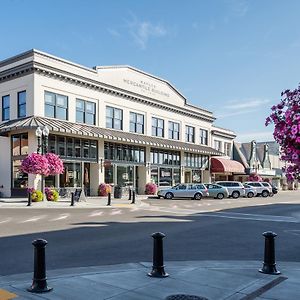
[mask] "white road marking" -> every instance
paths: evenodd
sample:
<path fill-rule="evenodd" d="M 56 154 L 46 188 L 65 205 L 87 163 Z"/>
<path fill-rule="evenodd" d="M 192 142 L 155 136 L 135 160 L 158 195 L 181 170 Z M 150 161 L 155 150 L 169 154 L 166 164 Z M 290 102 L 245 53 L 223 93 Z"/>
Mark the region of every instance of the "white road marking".
<path fill-rule="evenodd" d="M 94 217 L 103 215 L 103 211 L 96 211 L 92 212 L 89 216 L 90 217 Z"/>
<path fill-rule="evenodd" d="M 25 220 L 21 222 L 18 223 L 24 223 L 35 222 L 46 217 L 45 215 L 41 215 L 43 216 L 39 216 L 33 217 L 29 219 Z"/>
<path fill-rule="evenodd" d="M 11 219 L 12 218 L 8 218 L 8 219 L 0 221 L 0 224 L 6 223 L 10 221 Z"/>
<path fill-rule="evenodd" d="M 139 210 L 141 209 L 137 207 L 134 207 L 129 210 L 132 212 Z"/>
<path fill-rule="evenodd" d="M 122 214 L 122 211 L 120 210 L 114 210 L 109 214 L 112 215 L 118 215 Z"/>
<path fill-rule="evenodd" d="M 62 214 L 58 217 L 50 220 L 51 221 L 57 221 L 61 220 L 66 219 L 71 215 L 69 214 Z"/>

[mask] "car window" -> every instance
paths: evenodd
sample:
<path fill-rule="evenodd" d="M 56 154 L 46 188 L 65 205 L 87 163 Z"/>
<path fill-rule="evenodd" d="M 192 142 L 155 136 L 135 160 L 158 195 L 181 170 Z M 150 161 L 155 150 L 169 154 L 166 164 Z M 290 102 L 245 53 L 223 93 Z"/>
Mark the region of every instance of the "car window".
<path fill-rule="evenodd" d="M 196 190 L 197 188 L 197 186 L 195 185 L 189 185 L 188 188 L 190 190 Z"/>
<path fill-rule="evenodd" d="M 262 182 L 262 186 L 263 185 L 267 187 L 269 187 L 269 184 L 266 182 Z"/>
<path fill-rule="evenodd" d="M 181 190 L 186 190 L 187 188 L 187 186 L 185 185 L 178 185 L 178 189 Z"/>
<path fill-rule="evenodd" d="M 221 188 L 221 186 L 217 185 L 212 185 L 212 188 L 217 189 Z"/>
<path fill-rule="evenodd" d="M 198 189 L 205 189 L 204 185 L 200 184 L 197 184 L 196 187 Z"/>
<path fill-rule="evenodd" d="M 218 182 L 219 185 L 227 187 L 225 186 L 229 186 L 229 183 L 225 182 Z"/>

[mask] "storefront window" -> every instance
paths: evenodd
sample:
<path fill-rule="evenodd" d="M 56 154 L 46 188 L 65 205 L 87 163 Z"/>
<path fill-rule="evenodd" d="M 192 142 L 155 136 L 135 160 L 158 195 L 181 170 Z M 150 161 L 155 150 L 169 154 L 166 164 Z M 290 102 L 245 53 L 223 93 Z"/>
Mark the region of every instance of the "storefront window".
<path fill-rule="evenodd" d="M 110 167 L 105 167 L 105 183 L 110 184 L 114 183 L 113 168 L 113 166 L 108 166 Z"/>
<path fill-rule="evenodd" d="M 208 156 L 191 153 L 185 153 L 184 156 L 184 160 L 185 166 L 193 168 L 206 169 L 208 168 Z"/>
<path fill-rule="evenodd" d="M 60 174 L 60 187 L 79 187 L 81 186 L 82 176 L 81 163 L 64 163 L 64 173 L 62 174 Z"/>
<path fill-rule="evenodd" d="M 180 153 L 176 151 L 164 151 L 157 149 L 151 149 L 150 156 L 151 162 L 152 164 L 156 164 L 163 165 L 161 164 L 168 165 L 180 165 Z"/>
<path fill-rule="evenodd" d="M 45 177 L 45 187 L 55 187 L 55 175 L 51 175 L 53 176 L 49 176 Z"/>
<path fill-rule="evenodd" d="M 26 133 L 22 134 L 12 135 L 12 155 L 14 156 L 27 155 L 28 153 L 28 135 L 29 134 Z"/>
<path fill-rule="evenodd" d="M 133 186 L 133 166 L 117 166 L 117 184 L 120 186 Z"/>
<path fill-rule="evenodd" d="M 174 183 L 175 185 L 181 182 L 180 177 L 180 169 L 178 168 L 174 168 L 173 171 L 173 177 Z"/>
<path fill-rule="evenodd" d="M 160 172 L 159 183 L 160 186 L 171 186 L 172 184 L 172 169 L 170 168 L 160 168 Z"/>
<path fill-rule="evenodd" d="M 73 149 L 74 149 L 73 140 L 72 138 L 67 138 L 67 155 L 68 157 L 72 157 L 74 156 Z"/>
<path fill-rule="evenodd" d="M 201 170 L 192 170 L 192 183 L 201 183 Z"/>
<path fill-rule="evenodd" d="M 61 156 L 66 156 L 65 145 L 65 138 L 63 137 L 58 137 L 58 155 Z"/>
<path fill-rule="evenodd" d="M 24 173 L 20 171 L 21 164 L 21 160 L 14 160 L 13 163 L 13 188 L 27 188 L 28 186 L 28 174 Z"/>
<path fill-rule="evenodd" d="M 151 182 L 152 182 L 158 185 L 158 168 L 151 168 Z"/>

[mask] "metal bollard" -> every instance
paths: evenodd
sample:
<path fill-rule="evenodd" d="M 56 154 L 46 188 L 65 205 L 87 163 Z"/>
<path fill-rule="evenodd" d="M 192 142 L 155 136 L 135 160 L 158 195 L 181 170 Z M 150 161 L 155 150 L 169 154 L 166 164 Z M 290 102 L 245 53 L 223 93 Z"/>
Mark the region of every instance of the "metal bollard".
<path fill-rule="evenodd" d="M 136 194 L 134 190 L 132 192 L 132 200 L 131 204 L 135 204 L 136 196 Z"/>
<path fill-rule="evenodd" d="M 107 206 L 110 206 L 111 204 L 111 193 L 108 193 L 108 199 Z"/>
<path fill-rule="evenodd" d="M 33 246 L 35 247 L 34 250 L 34 270 L 33 281 L 31 287 L 30 287 L 26 290 L 33 293 L 43 293 L 51 291 L 53 288 L 49 287 L 47 284 L 46 269 L 45 252 L 45 248 L 47 244 L 47 241 L 43 239 L 37 239 L 32 242 Z"/>
<path fill-rule="evenodd" d="M 74 196 L 74 192 L 71 192 L 71 205 L 69 206 L 74 206 L 75 201 Z"/>
<path fill-rule="evenodd" d="M 129 188 L 129 196 L 128 200 L 131 200 L 132 198 L 132 190 L 133 189 Z"/>
<path fill-rule="evenodd" d="M 154 238 L 153 251 L 153 265 L 152 270 L 148 275 L 148 276 L 153 277 L 157 277 L 162 278 L 167 277 L 170 275 L 165 272 L 164 268 L 163 255 L 163 239 L 166 235 L 160 232 L 157 232 L 152 234 L 153 240 Z"/>
<path fill-rule="evenodd" d="M 32 202 L 31 194 L 32 193 L 28 192 L 28 201 L 27 206 L 31 206 Z"/>
<path fill-rule="evenodd" d="M 281 274 L 281 272 L 276 270 L 275 253 L 275 238 L 277 235 L 276 233 L 269 231 L 268 232 L 264 232 L 263 235 L 265 239 L 264 260 L 263 267 L 258 271 L 262 273 L 276 275 Z"/>

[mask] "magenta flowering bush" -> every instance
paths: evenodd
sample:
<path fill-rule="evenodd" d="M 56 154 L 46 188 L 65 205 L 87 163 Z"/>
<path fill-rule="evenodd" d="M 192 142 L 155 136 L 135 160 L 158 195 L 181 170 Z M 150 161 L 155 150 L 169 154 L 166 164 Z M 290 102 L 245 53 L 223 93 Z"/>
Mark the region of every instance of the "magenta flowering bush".
<path fill-rule="evenodd" d="M 100 185 L 99 183 L 98 191 L 98 195 L 101 196 L 107 196 L 109 192 L 110 194 L 112 190 L 112 189 L 111 185 L 103 183 L 101 183 Z"/>
<path fill-rule="evenodd" d="M 48 161 L 46 157 L 40 154 L 36 153 L 32 153 L 22 160 L 21 167 L 21 171 L 25 173 L 32 174 L 37 174 L 49 176 L 49 165 Z"/>
<path fill-rule="evenodd" d="M 61 160 L 59 156 L 53 153 L 47 153 L 45 156 L 48 161 L 49 167 L 49 171 L 48 175 L 51 175 L 62 174 L 64 171 L 63 161 Z"/>
<path fill-rule="evenodd" d="M 260 176 L 257 174 L 250 174 L 248 178 L 248 181 L 260 181 L 258 182 L 263 181 L 261 176 Z"/>
<path fill-rule="evenodd" d="M 281 100 L 279 104 L 275 105 L 271 108 L 272 112 L 269 117 L 267 117 L 265 124 L 267 127 L 270 123 L 274 123 L 274 139 L 278 142 L 281 147 L 281 159 L 287 162 L 289 164 L 283 169 L 289 182 L 299 178 L 300 172 L 300 86 L 293 91 L 287 90 L 281 93 Z"/>
<path fill-rule="evenodd" d="M 157 185 L 154 183 L 147 183 L 145 187 L 145 194 L 148 195 L 155 195 L 157 191 Z"/>

